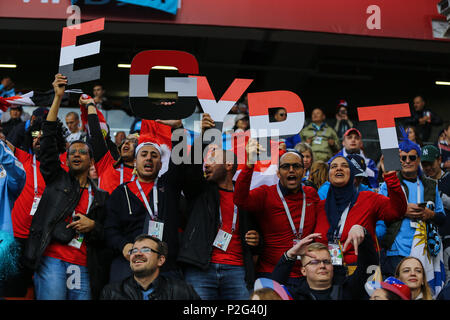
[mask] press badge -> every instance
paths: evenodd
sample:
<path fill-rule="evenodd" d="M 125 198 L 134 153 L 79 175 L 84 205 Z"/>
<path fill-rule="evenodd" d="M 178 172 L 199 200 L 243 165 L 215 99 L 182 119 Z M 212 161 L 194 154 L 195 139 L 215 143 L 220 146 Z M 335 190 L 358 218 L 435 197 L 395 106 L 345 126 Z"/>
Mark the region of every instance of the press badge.
<path fill-rule="evenodd" d="M 322 141 L 323 137 L 315 137 L 313 141 L 313 144 L 320 144 L 318 145 L 322 144 Z"/>
<path fill-rule="evenodd" d="M 74 247 L 78 249 L 80 249 L 82 245 L 83 239 L 84 241 L 84 236 L 83 234 L 79 234 L 77 233 L 75 237 L 68 243 L 69 246 Z"/>
<path fill-rule="evenodd" d="M 35 196 L 33 200 L 32 207 L 30 213 L 31 216 L 35 216 L 34 215 L 38 207 L 39 203 L 41 199 L 41 197 L 39 196 Z"/>
<path fill-rule="evenodd" d="M 343 264 L 343 258 L 342 251 L 339 245 L 339 244 L 334 243 L 330 243 L 329 242 L 328 247 L 330 253 L 332 264 L 333 265 L 342 266 Z"/>
<path fill-rule="evenodd" d="M 164 223 L 152 220 L 150 220 L 149 223 L 148 233 L 149 235 L 157 238 L 161 241 L 162 241 L 163 235 Z"/>
<path fill-rule="evenodd" d="M 215 239 L 213 245 L 214 246 L 224 251 L 226 251 L 231 240 L 232 236 L 232 234 L 226 232 L 221 229 L 220 229 L 217 234 Z"/>

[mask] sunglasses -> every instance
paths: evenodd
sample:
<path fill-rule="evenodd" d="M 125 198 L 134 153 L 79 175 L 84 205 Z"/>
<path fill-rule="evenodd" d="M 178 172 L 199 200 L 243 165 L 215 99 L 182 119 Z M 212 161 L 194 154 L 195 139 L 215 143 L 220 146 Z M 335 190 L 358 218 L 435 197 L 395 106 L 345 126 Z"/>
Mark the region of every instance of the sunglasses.
<path fill-rule="evenodd" d="M 285 163 L 281 165 L 280 164 L 279 168 L 285 170 L 289 170 L 291 166 L 292 166 L 294 170 L 298 170 L 302 168 L 304 168 L 305 167 L 301 164 L 297 163 Z"/>
<path fill-rule="evenodd" d="M 416 161 L 417 159 L 417 155 L 404 155 L 399 158 L 404 162 L 406 162 L 409 157 L 410 162 L 411 161 Z"/>
<path fill-rule="evenodd" d="M 139 252 L 144 253 L 148 253 L 153 252 L 157 254 L 159 254 L 161 253 L 151 248 L 147 247 L 144 247 L 140 249 L 138 248 L 134 248 L 130 250 L 128 252 L 130 256 L 133 254 L 137 254 Z"/>
<path fill-rule="evenodd" d="M 89 151 L 85 149 L 71 149 L 68 153 L 69 155 L 73 155 L 77 152 L 82 155 L 86 155 L 89 154 Z"/>
<path fill-rule="evenodd" d="M 322 263 L 325 265 L 331 265 L 332 261 L 329 259 L 319 260 L 315 259 L 313 260 L 312 260 L 305 264 L 304 267 L 305 267 L 309 264 L 314 265 L 312 266 L 316 266 Z"/>

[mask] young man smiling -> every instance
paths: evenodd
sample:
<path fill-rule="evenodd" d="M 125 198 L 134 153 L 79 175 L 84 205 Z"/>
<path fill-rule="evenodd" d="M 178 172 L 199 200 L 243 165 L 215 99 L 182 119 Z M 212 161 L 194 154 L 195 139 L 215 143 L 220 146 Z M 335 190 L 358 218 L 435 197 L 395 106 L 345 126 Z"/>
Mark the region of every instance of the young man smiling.
<path fill-rule="evenodd" d="M 101 296 L 101 300 L 198 300 L 199 298 L 197 294 L 192 287 L 181 280 L 168 277 L 160 274 L 160 268 L 165 264 L 168 253 L 167 244 L 156 238 L 143 233 L 136 238 L 129 252 L 130 260 L 130 268 L 132 271 L 132 275 L 118 283 L 107 285 L 103 290 Z"/>

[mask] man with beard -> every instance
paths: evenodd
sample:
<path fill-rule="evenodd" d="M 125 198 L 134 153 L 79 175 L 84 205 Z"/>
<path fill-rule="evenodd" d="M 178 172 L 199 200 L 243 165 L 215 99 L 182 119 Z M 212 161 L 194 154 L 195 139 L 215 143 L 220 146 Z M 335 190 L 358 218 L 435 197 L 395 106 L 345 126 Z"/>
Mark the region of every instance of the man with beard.
<path fill-rule="evenodd" d="M 129 252 L 130 260 L 130 268 L 133 274 L 121 282 L 107 285 L 103 290 L 100 299 L 103 300 L 199 300 L 199 297 L 192 287 L 181 280 L 168 277 L 160 274 L 160 269 L 165 263 L 168 252 L 167 244 L 157 238 L 145 234 L 137 236 Z"/>
<path fill-rule="evenodd" d="M 40 161 L 41 160 L 40 170 L 44 179 L 46 186 L 33 217 L 29 236 L 25 244 L 24 261 L 29 268 L 35 271 L 34 278 L 35 295 L 38 300 L 87 300 L 97 298 L 106 281 L 103 254 L 103 222 L 105 215 L 105 203 L 108 196 L 107 192 L 98 189 L 88 177 L 90 167 L 93 163 L 92 149 L 84 142 L 80 140 L 72 142 L 68 148 L 67 157 L 68 172 L 62 169 L 58 155 L 56 142 L 57 128 L 57 116 L 68 78 L 58 73 L 53 84 L 55 95 L 52 105 L 42 128 Z"/>
<path fill-rule="evenodd" d="M 105 190 L 110 194 L 120 185 L 125 182 L 133 181 L 135 178 L 133 174 L 135 154 L 135 149 L 139 138 L 134 134 L 128 135 L 119 148 L 120 159 L 114 159 L 103 136 L 100 126 L 96 105 L 94 99 L 90 98 L 86 99 L 80 96 L 80 105 L 88 108 L 88 121 L 90 137 L 94 152 L 95 165 L 98 177 L 99 177 L 99 188 Z"/>
<path fill-rule="evenodd" d="M 235 185 L 234 202 L 238 207 L 253 213 L 261 229 L 264 245 L 256 267 L 256 277 L 269 277 L 281 256 L 298 241 L 313 232 L 318 211 L 319 198 L 315 189 L 311 187 L 302 186 L 301 180 L 303 176 L 304 167 L 302 155 L 295 150 L 288 149 L 280 158 L 278 171 L 279 183 L 271 186 L 263 185 L 257 188 L 250 190 L 251 181 L 255 159 L 260 147 L 256 140 L 250 139 L 247 148 L 247 164 L 239 175 Z M 290 272 L 288 286 L 297 286 L 301 273 L 301 264 L 298 260 Z"/>

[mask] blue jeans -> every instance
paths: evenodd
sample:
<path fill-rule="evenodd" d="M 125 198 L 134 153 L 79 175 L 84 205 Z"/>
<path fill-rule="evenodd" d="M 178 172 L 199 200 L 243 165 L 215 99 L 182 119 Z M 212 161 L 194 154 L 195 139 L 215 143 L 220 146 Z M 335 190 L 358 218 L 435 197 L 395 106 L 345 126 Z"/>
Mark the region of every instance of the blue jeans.
<path fill-rule="evenodd" d="M 34 276 L 35 295 L 37 300 L 91 300 L 91 292 L 88 272 L 86 267 L 73 264 L 57 259 L 45 256 L 44 256 L 39 267 Z"/>
<path fill-rule="evenodd" d="M 198 268 L 189 266 L 184 270 L 184 275 L 185 281 L 191 285 L 203 301 L 204 300 L 249 300 L 249 292 L 246 286 L 245 277 L 245 270 L 243 266 L 237 266 L 211 263 L 208 270 L 204 271 Z"/>

